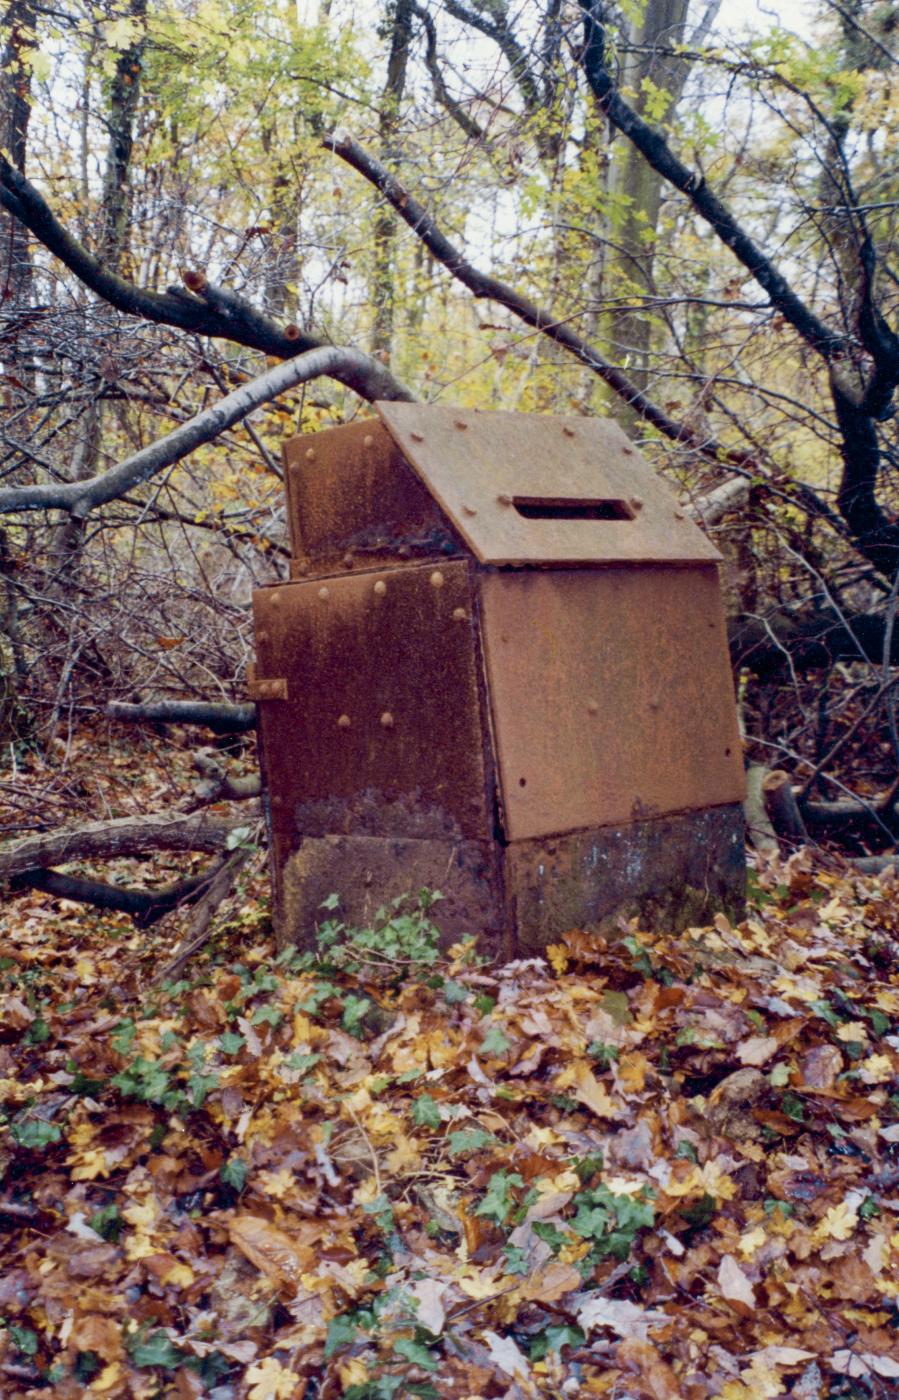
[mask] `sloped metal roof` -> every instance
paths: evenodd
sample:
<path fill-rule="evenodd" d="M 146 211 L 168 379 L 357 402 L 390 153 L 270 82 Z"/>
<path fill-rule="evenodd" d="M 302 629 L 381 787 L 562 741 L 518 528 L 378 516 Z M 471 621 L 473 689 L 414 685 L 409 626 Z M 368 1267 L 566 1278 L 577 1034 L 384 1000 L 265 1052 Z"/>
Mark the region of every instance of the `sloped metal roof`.
<path fill-rule="evenodd" d="M 391 436 L 481 563 L 500 565 L 532 564 L 707 563 L 721 559 L 717 550 L 679 506 L 677 499 L 616 424 L 596 418 L 570 418 L 382 401 L 374 405 Z"/>

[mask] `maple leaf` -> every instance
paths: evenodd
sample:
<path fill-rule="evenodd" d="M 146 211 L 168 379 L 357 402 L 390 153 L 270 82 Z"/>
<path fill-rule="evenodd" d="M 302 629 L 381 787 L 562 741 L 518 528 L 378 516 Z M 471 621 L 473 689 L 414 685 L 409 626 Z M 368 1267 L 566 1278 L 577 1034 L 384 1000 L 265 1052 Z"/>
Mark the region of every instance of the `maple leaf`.
<path fill-rule="evenodd" d="M 283 1366 L 273 1357 L 267 1357 L 263 1361 L 253 1364 L 246 1369 L 244 1380 L 250 1387 L 247 1393 L 247 1400 L 291 1400 L 300 1385 L 300 1379 L 297 1374 Z"/>

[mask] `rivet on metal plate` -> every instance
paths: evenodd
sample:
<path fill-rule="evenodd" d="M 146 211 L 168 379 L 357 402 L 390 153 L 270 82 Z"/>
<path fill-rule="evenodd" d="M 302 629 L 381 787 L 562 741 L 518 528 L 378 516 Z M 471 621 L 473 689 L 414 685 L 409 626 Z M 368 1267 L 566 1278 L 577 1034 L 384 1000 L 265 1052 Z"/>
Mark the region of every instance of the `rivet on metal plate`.
<path fill-rule="evenodd" d="M 338 717 L 337 726 L 343 729 L 348 729 L 351 725 L 351 721 L 349 715 L 343 714 Z"/>
<path fill-rule="evenodd" d="M 352 553 L 348 552 L 343 555 L 342 563 L 345 568 L 351 568 L 353 564 L 353 557 Z"/>
<path fill-rule="evenodd" d="M 296 562 L 294 566 L 297 574 L 304 577 L 309 571 L 309 564 L 307 560 L 301 560 Z"/>
<path fill-rule="evenodd" d="M 369 434 L 364 437 L 363 441 L 365 448 L 371 448 L 374 444 L 374 440 L 373 436 Z"/>
<path fill-rule="evenodd" d="M 394 717 L 389 711 L 385 711 L 380 718 L 380 723 L 383 728 L 394 728 Z"/>
<path fill-rule="evenodd" d="M 329 590 L 327 587 L 324 586 L 318 589 L 318 597 L 323 601 L 328 599 L 330 595 Z"/>
<path fill-rule="evenodd" d="M 430 585 L 436 589 L 439 589 L 443 587 L 445 582 L 444 575 L 439 571 L 434 571 L 430 577 Z"/>
<path fill-rule="evenodd" d="M 399 557 L 405 559 L 409 558 L 411 555 L 411 546 L 403 544 L 399 546 L 397 552 Z"/>
<path fill-rule="evenodd" d="M 373 587 L 373 593 L 378 597 L 382 597 L 386 595 L 387 591 L 387 584 L 382 580 L 378 580 Z"/>
<path fill-rule="evenodd" d="M 271 795 L 270 802 L 273 807 L 279 807 L 282 805 L 283 801 L 282 797 L 278 795 Z"/>
<path fill-rule="evenodd" d="M 594 700 L 590 700 L 587 704 L 588 713 L 594 715 L 598 713 L 599 707 L 598 703 Z"/>
<path fill-rule="evenodd" d="M 270 606 L 277 606 L 281 600 L 280 595 L 278 591 L 273 591 L 269 596 L 268 600 Z"/>
<path fill-rule="evenodd" d="M 315 460 L 315 452 L 312 448 L 308 448 L 305 453 L 305 457 L 307 461 L 311 462 Z"/>
<path fill-rule="evenodd" d="M 454 620 L 459 621 L 467 620 L 467 613 L 465 609 L 461 607 L 454 609 L 452 616 Z"/>
<path fill-rule="evenodd" d="M 261 644 L 267 642 L 268 638 L 268 632 L 264 630 L 260 630 L 257 634 L 257 642 Z"/>

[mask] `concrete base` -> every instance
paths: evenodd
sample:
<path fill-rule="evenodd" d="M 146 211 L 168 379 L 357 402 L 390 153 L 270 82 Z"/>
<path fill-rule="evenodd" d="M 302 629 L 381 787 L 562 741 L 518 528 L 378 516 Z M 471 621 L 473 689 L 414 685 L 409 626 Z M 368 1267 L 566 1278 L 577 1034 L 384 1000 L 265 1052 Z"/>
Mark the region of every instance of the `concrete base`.
<path fill-rule="evenodd" d="M 304 837 L 275 872 L 275 923 L 279 944 L 313 945 L 316 926 L 324 916 L 320 904 L 333 892 L 340 896 L 342 917 L 350 924 L 366 924 L 376 909 L 396 896 L 426 887 L 440 889 L 446 897 L 434 912 L 447 946 L 465 934 L 474 934 L 484 955 L 501 959 L 535 955 L 570 928 L 606 928 L 621 918 L 639 917 L 646 927 L 673 930 L 707 922 L 720 910 L 739 918 L 745 899 L 744 823 L 740 803 L 689 813 L 502 846 L 492 842 L 333 835 Z"/>

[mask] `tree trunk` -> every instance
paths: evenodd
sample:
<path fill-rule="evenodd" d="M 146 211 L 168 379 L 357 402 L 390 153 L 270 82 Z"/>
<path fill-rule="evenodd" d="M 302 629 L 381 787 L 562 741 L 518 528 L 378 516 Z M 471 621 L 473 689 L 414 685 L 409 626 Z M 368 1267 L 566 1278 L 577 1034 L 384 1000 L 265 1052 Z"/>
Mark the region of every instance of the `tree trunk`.
<path fill-rule="evenodd" d="M 399 157 L 397 142 L 401 104 L 405 90 L 412 26 L 413 0 L 389 0 L 385 28 L 389 25 L 390 44 L 385 85 L 382 93 L 379 120 L 381 157 L 388 168 L 396 168 Z M 394 258 L 397 228 L 397 219 L 385 200 L 377 211 L 374 226 L 374 261 L 371 288 L 374 317 L 371 336 L 371 352 L 389 359 L 392 346 L 395 315 L 395 275 Z"/>

